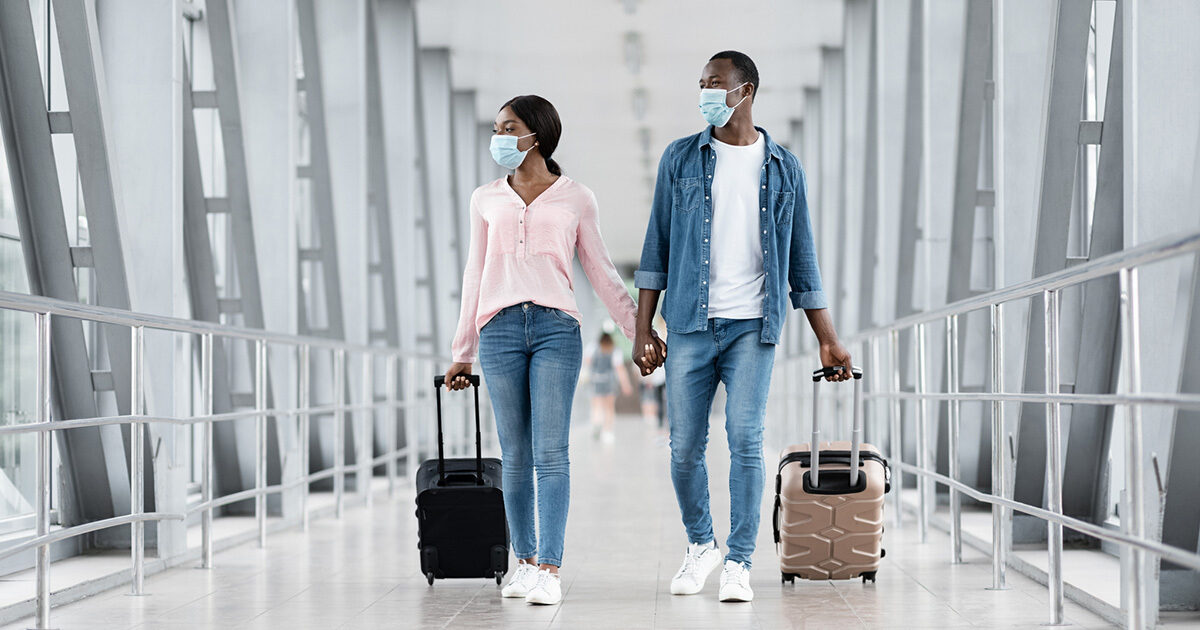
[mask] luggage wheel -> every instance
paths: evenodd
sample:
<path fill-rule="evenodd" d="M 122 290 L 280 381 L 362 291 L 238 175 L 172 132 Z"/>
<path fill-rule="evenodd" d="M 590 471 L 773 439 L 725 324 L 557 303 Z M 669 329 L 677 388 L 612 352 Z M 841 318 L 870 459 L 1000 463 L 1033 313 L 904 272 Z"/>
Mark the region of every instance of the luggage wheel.
<path fill-rule="evenodd" d="M 433 572 L 431 571 L 426 573 L 426 577 L 429 585 L 432 586 L 434 582 L 435 577 Z"/>
<path fill-rule="evenodd" d="M 781 574 L 781 583 L 790 584 L 794 584 L 795 579 L 796 575 L 783 572 Z"/>
<path fill-rule="evenodd" d="M 862 580 L 864 584 L 868 582 L 875 583 L 876 581 L 876 571 L 869 571 L 861 574 Z"/>
<path fill-rule="evenodd" d="M 494 574 L 495 580 L 497 585 L 501 585 L 503 576 L 504 576 L 504 572 L 500 571 L 495 571 Z"/>

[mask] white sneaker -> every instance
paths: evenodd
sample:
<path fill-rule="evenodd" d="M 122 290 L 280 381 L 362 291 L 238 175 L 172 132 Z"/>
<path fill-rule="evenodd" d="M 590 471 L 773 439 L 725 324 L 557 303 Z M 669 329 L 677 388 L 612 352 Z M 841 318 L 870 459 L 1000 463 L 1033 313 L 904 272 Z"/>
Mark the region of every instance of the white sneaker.
<path fill-rule="evenodd" d="M 524 598 L 528 604 L 554 605 L 560 603 L 562 597 L 560 576 L 547 570 L 537 571 L 536 581 Z"/>
<path fill-rule="evenodd" d="M 505 585 L 501 591 L 502 596 L 506 598 L 512 598 L 525 597 L 529 591 L 534 585 L 537 579 L 537 565 L 529 564 L 523 562 L 518 564 L 507 585 Z"/>
<path fill-rule="evenodd" d="M 721 562 L 721 552 L 712 542 L 705 544 L 689 544 L 682 565 L 671 581 L 671 593 L 675 595 L 690 595 L 699 593 L 702 589 L 708 576 Z"/>
<path fill-rule="evenodd" d="M 749 570 L 740 563 L 730 560 L 726 560 L 721 578 L 721 584 L 719 594 L 719 600 L 723 602 L 750 602 L 753 598 L 753 592 L 750 586 Z"/>

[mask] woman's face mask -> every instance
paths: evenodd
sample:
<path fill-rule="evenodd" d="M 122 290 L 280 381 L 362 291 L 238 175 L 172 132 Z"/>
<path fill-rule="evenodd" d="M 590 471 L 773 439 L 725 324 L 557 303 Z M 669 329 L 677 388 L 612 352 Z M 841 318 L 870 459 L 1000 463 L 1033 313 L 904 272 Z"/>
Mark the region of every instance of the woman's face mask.
<path fill-rule="evenodd" d="M 499 165 L 512 171 L 522 164 L 526 156 L 533 146 L 525 151 L 518 151 L 518 140 L 537 134 L 531 133 L 523 136 L 496 134 L 491 137 L 490 151 L 493 158 Z"/>
<path fill-rule="evenodd" d="M 730 90 L 722 90 L 718 88 L 701 89 L 699 97 L 699 107 L 704 118 L 709 124 L 718 127 L 723 127 L 731 117 L 737 108 L 747 97 L 743 97 L 738 103 L 731 107 L 726 104 L 726 95 L 743 87 L 746 82 Z"/>

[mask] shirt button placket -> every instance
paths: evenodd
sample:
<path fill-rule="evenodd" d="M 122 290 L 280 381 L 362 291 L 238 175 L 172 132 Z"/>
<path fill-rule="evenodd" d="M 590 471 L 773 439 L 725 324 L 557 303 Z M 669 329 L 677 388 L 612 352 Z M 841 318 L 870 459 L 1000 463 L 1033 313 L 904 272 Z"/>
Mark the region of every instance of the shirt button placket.
<path fill-rule="evenodd" d="M 523 220 L 527 213 L 527 207 L 523 205 L 520 209 L 520 213 L 518 234 L 519 240 L 519 253 L 521 257 L 524 257 L 526 252 L 526 246 L 524 246 L 524 242 L 525 230 Z"/>

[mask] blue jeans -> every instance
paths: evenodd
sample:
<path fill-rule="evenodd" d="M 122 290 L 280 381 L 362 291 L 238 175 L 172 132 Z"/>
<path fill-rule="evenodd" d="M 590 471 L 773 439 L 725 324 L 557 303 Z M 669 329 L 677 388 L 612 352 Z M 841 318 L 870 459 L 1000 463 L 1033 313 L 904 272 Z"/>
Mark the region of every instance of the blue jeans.
<path fill-rule="evenodd" d="M 765 411 L 776 346 L 760 340 L 762 319 L 737 320 L 714 318 L 708 321 L 707 329 L 689 333 L 670 333 L 669 348 L 665 366 L 671 453 L 671 475 L 689 542 L 704 543 L 714 540 L 709 500 L 708 473 L 705 459 L 711 406 L 718 382 L 724 383 L 727 395 L 725 427 L 730 451 L 731 530 L 727 542 L 727 558 L 749 567 L 757 536 L 765 472 L 762 445 Z"/>
<path fill-rule="evenodd" d="M 569 469 L 568 440 L 572 405 L 582 360 L 582 348 L 579 322 L 564 312 L 527 302 L 503 309 L 480 330 L 479 359 L 488 388 L 502 451 L 504 499 L 513 551 L 518 558 L 537 557 L 538 562 L 561 566 L 569 498 Z M 534 521 L 535 492 L 534 476 L 536 470 L 537 530 Z"/>

